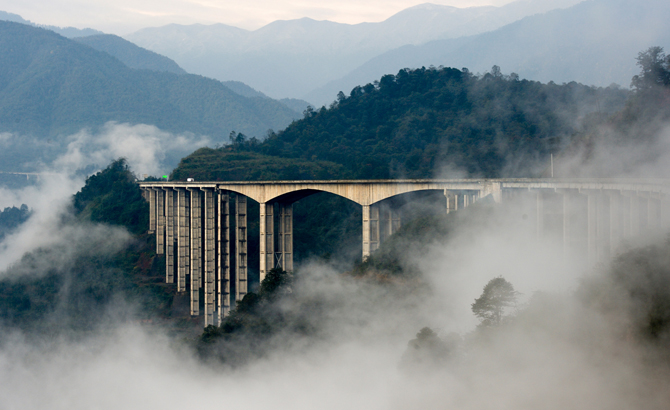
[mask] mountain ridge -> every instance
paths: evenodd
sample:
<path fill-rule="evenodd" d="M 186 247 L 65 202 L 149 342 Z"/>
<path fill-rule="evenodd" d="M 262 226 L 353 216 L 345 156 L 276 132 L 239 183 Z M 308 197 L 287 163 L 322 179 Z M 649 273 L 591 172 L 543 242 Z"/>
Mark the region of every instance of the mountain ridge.
<path fill-rule="evenodd" d="M 518 19 L 527 13 L 575 3 L 582 0 L 564 0 L 542 1 L 522 1 L 523 7 L 508 5 L 497 8 L 486 7 L 482 8 L 455 9 L 444 6 L 420 7 L 402 11 L 381 23 L 362 23 L 351 25 L 307 18 L 276 21 L 252 31 L 222 24 L 206 25 L 170 25 L 154 28 L 146 28 L 123 37 L 140 46 L 171 58 L 187 71 L 226 81 L 240 81 L 273 98 L 303 98 L 311 91 L 353 70 L 374 56 L 404 44 L 421 44 L 432 39 L 462 35 L 465 26 L 469 27 L 466 33 L 487 31 Z M 434 10 L 451 10 L 445 18 L 434 17 Z M 403 18 L 407 23 L 404 28 L 397 28 Z M 497 17 L 483 18 L 488 14 L 494 13 Z"/>
<path fill-rule="evenodd" d="M 385 74 L 394 73 L 400 67 L 438 66 L 442 65 L 466 67 L 475 72 L 484 72 L 497 65 L 508 71 L 516 72 L 522 77 L 545 82 L 554 81 L 559 83 L 573 81 L 600 86 L 616 83 L 627 87 L 634 72 L 634 59 L 639 51 L 653 45 L 670 45 L 670 35 L 660 22 L 670 20 L 670 5 L 658 0 L 650 0 L 641 4 L 626 0 L 589 0 L 567 9 L 556 10 L 540 15 L 530 16 L 491 32 L 455 39 L 437 40 L 418 46 L 407 45 L 376 56 L 341 78 L 311 92 L 304 98 L 323 103 L 333 100 L 333 96 L 339 91 L 347 92 L 357 85 L 366 83 Z"/>

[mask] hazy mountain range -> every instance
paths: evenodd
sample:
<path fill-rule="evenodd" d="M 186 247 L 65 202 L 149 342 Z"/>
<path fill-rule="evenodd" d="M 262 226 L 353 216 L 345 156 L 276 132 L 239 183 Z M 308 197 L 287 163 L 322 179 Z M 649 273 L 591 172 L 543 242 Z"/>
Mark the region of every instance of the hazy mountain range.
<path fill-rule="evenodd" d="M 210 136 L 213 142 L 226 143 L 232 130 L 251 136 L 263 137 L 268 129 L 282 129 L 301 115 L 279 102 L 266 97 L 245 97 L 231 90 L 219 81 L 192 74 L 182 74 L 131 68 L 111 55 L 44 29 L 18 23 L 0 21 L 0 131 L 2 147 L 0 158 L 3 167 L 15 170 L 18 165 L 29 161 L 48 160 L 38 156 L 37 146 L 46 144 L 47 158 L 65 146 L 68 136 L 83 129 L 95 130 L 110 121 L 121 123 L 154 125 L 164 131 Z M 126 41 L 119 38 L 116 44 L 127 48 Z"/>
<path fill-rule="evenodd" d="M 222 80 L 239 80 L 274 98 L 302 98 L 313 90 L 345 75 L 379 54 L 407 44 L 422 44 L 428 41 L 486 32 L 516 21 L 526 16 L 576 4 L 581 0 L 523 0 L 500 7 L 486 7 L 458 8 L 428 4 L 419 5 L 405 10 L 380 23 L 343 24 L 306 18 L 287 21 L 276 21 L 257 30 L 250 31 L 222 24 L 206 25 L 172 25 L 144 29 L 123 37 L 135 44 L 171 58 L 187 71 Z M 327 102 L 336 98 L 334 93 Z M 311 101 L 320 104 L 326 101 Z"/>
<path fill-rule="evenodd" d="M 494 31 L 477 35 L 455 39 L 433 41 L 419 46 L 409 45 L 389 51 L 370 60 L 345 76 L 309 93 L 305 98 L 310 101 L 328 102 L 339 91 L 347 92 L 357 85 L 368 83 L 386 74 L 395 74 L 400 68 L 430 66 L 466 67 L 473 72 L 486 72 L 494 65 L 499 65 L 505 73 L 515 72 L 524 78 L 546 82 L 553 81 L 558 83 L 574 81 L 592 85 L 607 86 L 614 82 L 628 88 L 632 76 L 640 71 L 636 63 L 637 54 L 651 46 L 661 46 L 670 47 L 670 31 L 667 26 L 670 19 L 670 2 L 663 0 L 647 0 L 640 2 L 629 0 L 590 0 L 564 10 L 556 10 L 543 14 L 525 18 Z"/>
<path fill-rule="evenodd" d="M 44 28 L 55 32 L 65 37 L 72 38 L 102 34 L 100 31 L 89 28 L 80 29 L 72 27 L 60 27 L 48 25 L 40 25 L 24 19 L 20 16 L 16 14 L 0 11 L 0 21 L 9 21 Z"/>
<path fill-rule="evenodd" d="M 73 40 L 93 48 L 97 50 L 105 52 L 117 58 L 127 66 L 134 69 L 146 69 L 156 71 L 170 72 L 176 74 L 188 74 L 176 62 L 164 56 L 137 46 L 134 44 L 118 36 L 107 34 L 98 34 L 89 36 L 73 38 Z"/>

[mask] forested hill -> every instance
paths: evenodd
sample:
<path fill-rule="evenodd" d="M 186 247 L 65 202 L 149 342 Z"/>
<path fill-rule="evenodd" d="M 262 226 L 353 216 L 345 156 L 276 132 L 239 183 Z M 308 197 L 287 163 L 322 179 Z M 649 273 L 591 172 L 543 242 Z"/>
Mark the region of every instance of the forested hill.
<path fill-rule="evenodd" d="M 210 135 L 216 140 L 228 135 L 232 129 L 252 135 L 264 135 L 269 128 L 281 129 L 292 121 L 296 113 L 277 101 L 265 98 L 246 98 L 233 92 L 218 81 L 194 75 L 178 75 L 170 73 L 131 69 L 114 57 L 46 30 L 17 23 L 0 21 L 0 132 L 12 132 L 44 139 L 52 139 L 78 131 L 85 127 L 94 128 L 110 121 L 151 124 L 168 131 Z"/>
<path fill-rule="evenodd" d="M 386 75 L 377 82 L 353 89 L 347 98 L 342 92 L 330 107 L 307 111 L 304 118 L 262 142 L 234 135 L 234 145 L 217 150 L 202 150 L 184 159 L 172 176 L 176 178 L 197 177 L 204 179 L 267 179 L 287 177 L 293 174 L 306 179 L 320 177 L 303 166 L 306 162 L 318 160 L 341 165 L 341 172 L 329 176 L 361 179 L 394 178 L 426 178 L 447 176 L 516 177 L 538 175 L 546 165 L 550 153 L 559 151 L 596 113 L 600 116 L 618 111 L 624 106 L 628 91 L 617 88 L 596 88 L 574 83 L 559 85 L 552 83 L 546 84 L 520 79 L 514 74 L 504 75 L 495 67 L 483 76 L 475 76 L 465 69 L 439 68 L 403 69 L 396 75 Z M 260 155 L 296 160 L 294 166 L 288 169 L 284 160 L 278 164 L 281 169 L 265 168 L 263 173 L 254 169 Z M 253 152 L 255 156 L 240 157 L 241 152 Z M 227 169 L 238 170 L 233 176 Z M 238 172 L 246 167 L 247 173 Z"/>

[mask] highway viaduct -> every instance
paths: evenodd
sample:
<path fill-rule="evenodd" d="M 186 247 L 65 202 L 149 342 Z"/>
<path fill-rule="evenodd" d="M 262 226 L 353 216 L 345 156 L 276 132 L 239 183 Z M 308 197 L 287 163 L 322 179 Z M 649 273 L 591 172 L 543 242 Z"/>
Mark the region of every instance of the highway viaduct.
<path fill-rule="evenodd" d="M 200 315 L 200 289 L 203 289 L 204 326 L 218 324 L 230 312 L 232 299 L 239 302 L 247 293 L 248 266 L 247 261 L 247 198 L 259 202 L 260 250 L 259 276 L 261 281 L 271 268 L 280 267 L 287 271 L 293 271 L 293 203 L 314 193 L 326 192 L 346 198 L 362 206 L 362 258 L 366 258 L 379 247 L 383 240 L 397 231 L 402 222 L 393 206 L 384 206 L 398 196 L 414 192 L 439 192 L 443 194 L 446 214 L 485 198 L 498 204 L 520 195 L 532 197 L 537 234 L 541 235 L 550 219 L 556 224 L 557 217 L 565 249 L 575 238 L 577 231 L 584 232 L 584 243 L 590 264 L 601 260 L 618 246 L 622 239 L 642 234 L 648 230 L 667 227 L 670 219 L 666 202 L 670 193 L 670 179 L 553 179 L 507 179 L 295 181 L 241 182 L 139 182 L 144 196 L 150 205 L 150 233 L 156 233 L 156 252 L 166 256 L 166 282 L 176 284 L 179 292 L 190 292 L 190 315 Z"/>

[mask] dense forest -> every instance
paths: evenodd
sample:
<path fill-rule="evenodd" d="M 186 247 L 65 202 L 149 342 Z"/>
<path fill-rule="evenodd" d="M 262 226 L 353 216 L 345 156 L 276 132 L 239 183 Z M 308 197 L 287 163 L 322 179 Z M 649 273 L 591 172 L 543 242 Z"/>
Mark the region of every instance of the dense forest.
<path fill-rule="evenodd" d="M 215 151 L 201 151 L 186 157 L 171 176 L 177 179 L 192 177 L 200 179 L 241 180 L 350 178 L 355 179 L 428 178 L 452 175 L 489 177 L 538 176 L 544 170 L 549 154 L 559 152 L 597 116 L 605 117 L 623 108 L 629 92 L 617 87 L 599 88 L 573 83 L 559 85 L 551 83 L 547 84 L 521 79 L 515 74 L 503 75 L 498 67 L 479 77 L 466 70 L 432 67 L 413 70 L 405 69 L 395 75 L 387 75 L 374 83 L 354 88 L 347 98 L 342 92 L 329 108 L 307 109 L 304 120 L 296 121 L 278 133 L 271 133 L 263 142 L 236 132 L 230 136 L 231 145 Z M 318 173 L 304 161 L 316 164 L 320 161 L 342 165 L 339 169 L 328 166 Z M 293 160 L 293 166 L 287 166 L 286 158 Z M 270 161 L 277 161 L 277 166 L 267 166 Z"/>

